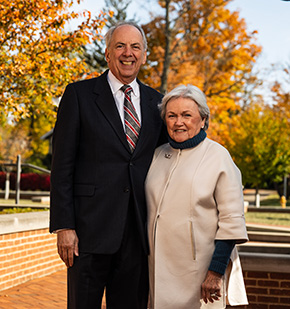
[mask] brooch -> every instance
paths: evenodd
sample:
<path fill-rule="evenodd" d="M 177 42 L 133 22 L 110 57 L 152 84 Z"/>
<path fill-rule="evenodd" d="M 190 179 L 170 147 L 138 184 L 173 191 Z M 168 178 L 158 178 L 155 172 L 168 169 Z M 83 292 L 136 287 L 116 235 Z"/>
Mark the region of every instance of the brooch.
<path fill-rule="evenodd" d="M 172 156 L 172 154 L 169 154 L 165 153 L 164 157 L 165 155 L 165 158 L 170 159 Z"/>

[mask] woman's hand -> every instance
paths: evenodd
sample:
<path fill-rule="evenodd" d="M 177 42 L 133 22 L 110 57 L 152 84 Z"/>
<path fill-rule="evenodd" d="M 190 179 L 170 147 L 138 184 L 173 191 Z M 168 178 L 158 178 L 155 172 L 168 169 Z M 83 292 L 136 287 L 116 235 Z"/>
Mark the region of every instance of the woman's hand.
<path fill-rule="evenodd" d="M 222 275 L 218 273 L 212 271 L 208 271 L 205 279 L 201 287 L 201 294 L 203 301 L 207 304 L 208 301 L 212 303 L 215 301 L 218 301 L 221 296 L 222 279 Z"/>

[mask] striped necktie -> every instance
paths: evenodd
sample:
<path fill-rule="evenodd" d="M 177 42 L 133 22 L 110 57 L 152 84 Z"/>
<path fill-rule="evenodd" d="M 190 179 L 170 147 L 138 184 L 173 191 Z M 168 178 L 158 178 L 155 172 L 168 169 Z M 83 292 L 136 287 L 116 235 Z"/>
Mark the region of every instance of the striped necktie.
<path fill-rule="evenodd" d="M 136 112 L 131 100 L 131 96 L 132 88 L 128 85 L 123 85 L 121 88 L 125 95 L 124 102 L 124 111 L 125 129 L 127 140 L 132 153 L 133 152 L 136 146 L 141 126 Z"/>

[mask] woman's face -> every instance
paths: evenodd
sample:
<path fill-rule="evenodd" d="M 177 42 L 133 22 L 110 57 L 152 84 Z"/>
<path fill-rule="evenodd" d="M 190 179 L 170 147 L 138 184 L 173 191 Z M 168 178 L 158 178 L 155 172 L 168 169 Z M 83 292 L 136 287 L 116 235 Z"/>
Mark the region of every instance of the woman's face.
<path fill-rule="evenodd" d="M 198 134 L 205 123 L 205 119 L 201 118 L 198 108 L 198 105 L 193 100 L 186 98 L 177 98 L 175 99 L 171 99 L 167 104 L 165 114 L 165 120 L 169 136 L 176 142 L 183 142 L 193 137 Z"/>

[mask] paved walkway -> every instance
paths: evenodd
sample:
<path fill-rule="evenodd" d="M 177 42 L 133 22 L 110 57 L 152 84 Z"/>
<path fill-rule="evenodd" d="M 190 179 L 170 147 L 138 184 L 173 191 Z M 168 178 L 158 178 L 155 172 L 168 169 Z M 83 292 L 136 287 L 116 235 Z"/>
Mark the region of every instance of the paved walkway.
<path fill-rule="evenodd" d="M 49 309 L 66 309 L 66 270 L 62 270 L 41 278 L 35 279 L 27 282 L 6 290 L 0 291 L 0 309 L 23 309 L 27 308 L 40 309 L 44 308 Z M 107 308 L 103 303 L 103 309 Z"/>

